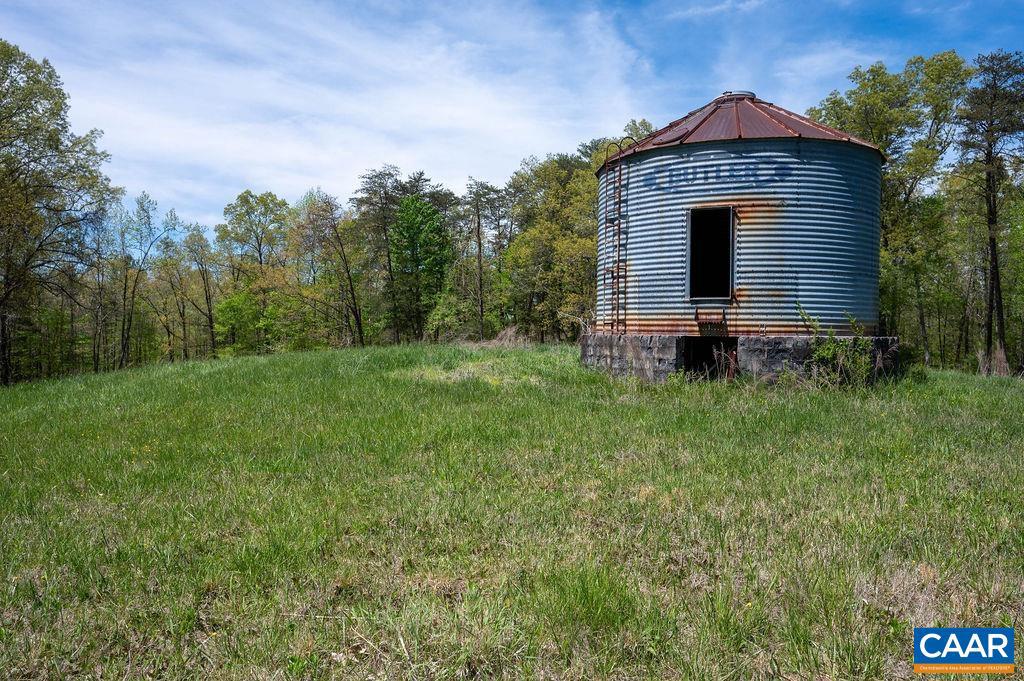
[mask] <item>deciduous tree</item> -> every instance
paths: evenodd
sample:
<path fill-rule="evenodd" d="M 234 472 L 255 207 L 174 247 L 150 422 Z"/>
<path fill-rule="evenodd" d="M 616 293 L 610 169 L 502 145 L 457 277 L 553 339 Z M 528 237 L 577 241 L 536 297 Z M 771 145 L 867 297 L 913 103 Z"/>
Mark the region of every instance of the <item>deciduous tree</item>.
<path fill-rule="evenodd" d="M 1024 53 L 1001 51 L 980 55 L 975 60 L 976 71 L 961 112 L 963 127 L 961 142 L 962 153 L 970 168 L 977 168 L 983 179 L 980 190 L 984 200 L 988 242 L 988 260 L 985 331 L 985 355 L 989 371 L 1007 372 L 1005 352 L 1007 346 L 1005 313 L 999 249 L 1003 226 L 1000 220 L 1000 210 L 1007 188 L 1013 188 L 1009 177 L 1010 169 L 1021 157 L 1021 142 L 1024 135 Z M 993 317 L 997 336 L 997 346 L 993 349 Z"/>
<path fill-rule="evenodd" d="M 85 232 L 88 225 L 102 219 L 116 193 L 100 168 L 108 156 L 96 147 L 101 133 L 96 130 L 78 136 L 71 131 L 68 119 L 68 101 L 57 73 L 46 60 L 37 61 L 7 41 L 0 40 L 0 384 L 10 383 L 14 377 L 12 361 L 14 329 L 25 314 L 33 290 L 40 289 L 68 296 L 78 304 L 70 283 L 77 278 L 86 259 Z"/>

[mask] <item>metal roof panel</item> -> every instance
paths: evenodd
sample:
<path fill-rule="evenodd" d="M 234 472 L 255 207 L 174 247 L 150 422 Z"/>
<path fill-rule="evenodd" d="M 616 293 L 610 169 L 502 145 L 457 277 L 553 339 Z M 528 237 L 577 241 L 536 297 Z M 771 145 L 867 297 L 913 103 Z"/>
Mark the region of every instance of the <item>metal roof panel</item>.
<path fill-rule="evenodd" d="M 867 141 L 827 126 L 758 98 L 750 91 L 727 91 L 706 105 L 667 125 L 622 151 L 609 157 L 606 162 L 652 149 L 661 148 L 680 144 L 715 141 L 800 137 L 840 141 L 865 146 L 880 152 L 877 146 Z"/>

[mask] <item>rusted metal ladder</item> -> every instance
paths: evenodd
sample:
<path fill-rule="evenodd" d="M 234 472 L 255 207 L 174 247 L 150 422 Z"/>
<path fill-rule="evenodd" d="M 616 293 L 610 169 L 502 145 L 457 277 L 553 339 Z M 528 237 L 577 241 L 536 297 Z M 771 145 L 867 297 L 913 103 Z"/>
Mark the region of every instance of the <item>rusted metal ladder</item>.
<path fill-rule="evenodd" d="M 628 212 L 623 193 L 628 188 L 629 172 L 629 165 L 622 162 L 621 156 L 626 140 L 636 142 L 631 136 L 618 142 L 612 142 L 607 146 L 605 159 L 606 175 L 604 186 L 604 244 L 611 246 L 611 262 L 604 267 L 603 276 L 608 294 L 608 309 L 604 319 L 605 329 L 614 333 L 626 333 L 627 278 Z M 613 147 L 617 148 L 619 157 L 608 162 Z"/>

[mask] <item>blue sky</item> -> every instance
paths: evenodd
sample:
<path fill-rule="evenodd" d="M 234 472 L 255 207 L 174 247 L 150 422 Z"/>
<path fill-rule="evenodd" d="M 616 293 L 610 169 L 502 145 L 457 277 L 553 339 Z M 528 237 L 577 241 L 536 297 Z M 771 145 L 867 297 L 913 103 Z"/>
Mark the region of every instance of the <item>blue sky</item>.
<path fill-rule="evenodd" d="M 144 3 L 5 1 L 0 4 L 0 37 L 55 65 L 70 93 L 72 122 L 77 130 L 104 129 L 103 145 L 113 156 L 107 172 L 131 194 L 144 190 L 187 220 L 211 225 L 222 220 L 222 207 L 244 189 L 271 190 L 292 201 L 314 185 L 347 199 L 364 170 L 391 162 L 408 171 L 419 169 L 459 191 L 470 176 L 502 183 L 525 156 L 572 150 L 579 141 L 617 133 L 628 119 L 645 117 L 660 126 L 729 89 L 746 89 L 787 108 L 802 111 L 845 82 L 852 67 L 880 60 L 897 69 L 911 56 L 954 48 L 967 57 L 997 48 L 1024 49 L 1024 2 L 818 1 L 809 3 L 745 0 L 578 4 L 521 2 L 446 4 L 414 2 Z"/>

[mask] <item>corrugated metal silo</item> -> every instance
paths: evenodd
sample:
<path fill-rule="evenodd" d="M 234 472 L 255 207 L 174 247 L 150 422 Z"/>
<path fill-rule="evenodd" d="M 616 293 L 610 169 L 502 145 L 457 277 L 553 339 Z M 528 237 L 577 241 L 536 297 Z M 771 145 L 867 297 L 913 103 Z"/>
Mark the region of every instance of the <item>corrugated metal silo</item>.
<path fill-rule="evenodd" d="M 686 337 L 798 336 L 810 333 L 797 306 L 837 333 L 851 332 L 851 319 L 869 334 L 875 334 L 878 320 L 878 290 L 881 153 L 871 144 L 760 100 L 749 92 L 729 92 L 614 156 L 599 171 L 598 290 L 596 332 L 607 334 L 653 334 Z"/>

